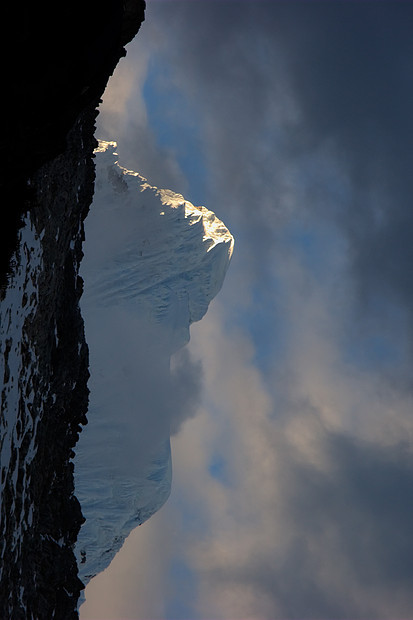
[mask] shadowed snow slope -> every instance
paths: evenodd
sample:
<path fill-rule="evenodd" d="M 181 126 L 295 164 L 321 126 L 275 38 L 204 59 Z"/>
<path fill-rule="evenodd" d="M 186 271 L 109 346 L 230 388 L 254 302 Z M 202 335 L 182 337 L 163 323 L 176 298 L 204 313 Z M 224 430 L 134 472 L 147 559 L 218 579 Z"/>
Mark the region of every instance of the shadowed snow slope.
<path fill-rule="evenodd" d="M 100 142 L 96 152 L 96 187 L 93 205 L 85 224 L 86 238 L 82 275 L 85 281 L 85 292 L 81 302 L 90 352 L 90 391 L 89 423 L 82 433 L 76 449 L 75 468 L 76 493 L 86 520 L 81 529 L 76 548 L 81 578 L 85 583 L 108 565 L 132 529 L 146 520 L 160 508 L 169 496 L 171 485 L 170 429 L 172 416 L 176 419 L 179 399 L 175 397 L 170 374 L 170 356 L 188 342 L 190 324 L 201 319 L 213 298 L 221 288 L 233 249 L 233 238 L 221 221 L 204 207 L 195 207 L 178 194 L 150 186 L 142 176 L 117 165 L 115 142 Z"/>

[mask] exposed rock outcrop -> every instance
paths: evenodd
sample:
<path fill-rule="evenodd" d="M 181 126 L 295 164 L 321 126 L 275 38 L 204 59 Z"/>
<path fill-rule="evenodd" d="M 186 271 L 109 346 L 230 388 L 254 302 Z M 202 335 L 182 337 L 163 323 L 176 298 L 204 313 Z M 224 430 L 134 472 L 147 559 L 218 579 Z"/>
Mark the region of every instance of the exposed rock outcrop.
<path fill-rule="evenodd" d="M 10 60 L 5 78 L 7 86 L 7 121 L 0 150 L 1 189 L 3 197 L 0 233 L 0 280 L 2 284 L 0 310 L 0 439 L 1 443 L 0 580 L 0 618 L 24 619 L 77 618 L 77 601 L 82 585 L 78 578 L 73 546 L 82 520 L 80 508 L 73 492 L 73 467 L 71 460 L 81 424 L 86 422 L 87 402 L 88 354 L 79 307 L 82 283 L 77 273 L 82 255 L 83 223 L 93 196 L 94 172 L 93 156 L 96 109 L 108 79 L 124 51 L 124 46 L 136 33 L 143 19 L 145 3 L 141 0 L 93 0 L 76 0 L 67 4 L 22 2 L 7 9 L 13 44 L 3 40 L 5 58 Z"/>

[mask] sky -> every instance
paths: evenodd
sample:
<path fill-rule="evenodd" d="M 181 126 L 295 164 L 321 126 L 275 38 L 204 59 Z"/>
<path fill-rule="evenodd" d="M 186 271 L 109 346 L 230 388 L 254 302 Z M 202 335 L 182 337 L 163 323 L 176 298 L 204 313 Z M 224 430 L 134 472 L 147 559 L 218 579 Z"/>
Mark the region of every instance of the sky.
<path fill-rule="evenodd" d="M 97 137 L 118 142 L 119 163 L 144 175 L 155 185 L 183 193 L 188 200 L 214 211 L 235 236 L 235 249 L 223 288 L 200 323 L 192 325 L 190 343 L 175 363 L 188 380 L 191 413 L 172 438 L 173 484 L 171 497 L 159 513 L 133 532 L 111 566 L 89 584 L 80 618 L 159 620 L 405 619 L 413 616 L 413 499 L 412 406 L 413 328 L 411 172 L 413 88 L 412 2 L 148 0 L 145 22 L 108 84 L 98 121 Z"/>

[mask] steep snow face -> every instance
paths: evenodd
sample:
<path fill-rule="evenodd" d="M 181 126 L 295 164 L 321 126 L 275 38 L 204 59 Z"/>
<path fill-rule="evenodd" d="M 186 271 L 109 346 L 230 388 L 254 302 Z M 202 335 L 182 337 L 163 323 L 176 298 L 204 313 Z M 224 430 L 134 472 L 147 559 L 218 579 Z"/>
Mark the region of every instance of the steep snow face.
<path fill-rule="evenodd" d="M 233 238 L 222 222 L 204 207 L 195 207 L 178 194 L 151 186 L 142 176 L 119 166 L 116 160 L 116 142 L 100 142 L 96 152 L 96 187 L 93 205 L 85 224 L 86 240 L 81 273 L 85 282 L 85 292 L 81 303 L 90 355 L 90 390 L 89 423 L 82 433 L 76 448 L 75 467 L 76 493 L 86 520 L 81 529 L 76 548 L 81 578 L 85 583 L 108 565 L 132 529 L 146 520 L 160 508 L 169 496 L 171 485 L 170 423 L 174 405 L 174 397 L 169 368 L 170 356 L 188 342 L 190 324 L 201 319 L 213 298 L 221 288 L 233 249 Z"/>
<path fill-rule="evenodd" d="M 150 318 L 173 329 L 177 344 L 171 343 L 171 350 L 181 347 L 189 338 L 189 324 L 202 318 L 211 300 L 221 288 L 233 249 L 233 238 L 222 222 L 204 207 L 196 207 L 174 192 L 153 187 L 139 174 L 120 167 L 116 161 L 116 142 L 100 142 L 96 155 L 97 171 L 94 207 L 87 221 L 86 230 L 87 238 L 83 271 L 86 280 L 84 307 L 92 297 L 96 306 L 105 307 L 124 304 L 133 305 L 136 314 Z"/>

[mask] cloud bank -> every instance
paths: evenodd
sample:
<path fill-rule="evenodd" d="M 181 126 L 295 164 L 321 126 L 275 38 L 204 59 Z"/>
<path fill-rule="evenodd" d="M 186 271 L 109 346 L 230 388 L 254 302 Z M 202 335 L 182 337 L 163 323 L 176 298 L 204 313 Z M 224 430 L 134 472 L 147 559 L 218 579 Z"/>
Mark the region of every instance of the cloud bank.
<path fill-rule="evenodd" d="M 237 238 L 237 247 L 225 285 L 209 314 L 192 331 L 190 355 L 204 367 L 203 396 L 197 415 L 182 425 L 174 441 L 174 490 L 159 520 L 147 523 L 151 545 L 141 532 L 136 553 L 159 572 L 136 597 L 132 590 L 133 570 L 119 587 L 130 617 L 178 618 L 407 618 L 413 609 L 411 527 L 413 503 L 412 398 L 411 196 L 413 187 L 410 174 L 412 87 L 409 70 L 413 56 L 409 27 L 413 9 L 409 3 L 235 2 L 163 2 L 150 4 L 144 30 L 130 48 L 125 63 L 131 68 L 145 56 L 139 84 L 124 98 L 137 127 L 120 146 L 120 157 L 145 160 L 145 145 L 151 144 L 150 165 L 177 186 L 188 183 L 182 149 L 187 142 L 182 129 L 182 144 L 171 148 L 149 105 L 159 96 L 170 126 L 186 127 L 175 93 L 185 100 L 185 116 L 191 126 L 195 122 L 202 147 L 190 154 L 202 164 L 208 183 L 200 176 L 206 204 L 222 217 Z M 125 135 L 129 115 L 114 124 Z M 130 89 L 129 77 L 123 78 L 121 92 Z M 112 113 L 104 111 L 103 126 Z"/>

